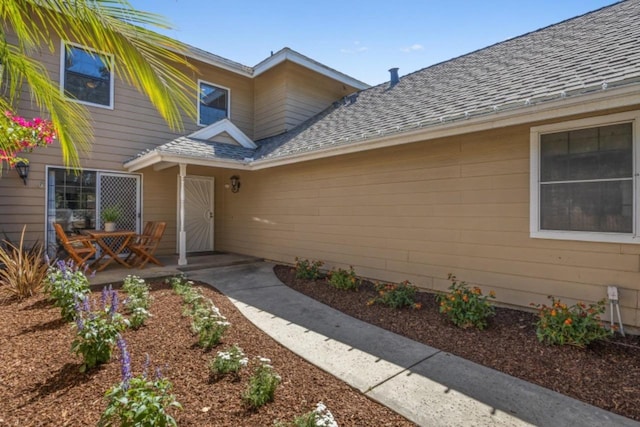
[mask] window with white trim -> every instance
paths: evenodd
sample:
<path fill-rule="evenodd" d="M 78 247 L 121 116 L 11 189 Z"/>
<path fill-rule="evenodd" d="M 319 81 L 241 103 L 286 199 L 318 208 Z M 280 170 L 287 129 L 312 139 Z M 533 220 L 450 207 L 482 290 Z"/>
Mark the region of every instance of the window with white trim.
<path fill-rule="evenodd" d="M 61 67 L 61 87 L 65 96 L 70 99 L 83 103 L 102 107 L 113 108 L 113 56 L 101 53 L 76 45 L 63 43 Z"/>
<path fill-rule="evenodd" d="M 229 105 L 230 93 L 229 89 L 214 85 L 203 81 L 199 81 L 199 94 L 198 117 L 198 124 L 202 126 L 207 126 L 225 118 L 229 118 Z"/>
<path fill-rule="evenodd" d="M 637 190 L 635 185 L 638 145 L 636 129 L 637 113 L 625 113 L 606 117 L 582 120 L 533 128 L 531 132 L 531 237 L 613 242 L 633 242 L 637 232 Z"/>

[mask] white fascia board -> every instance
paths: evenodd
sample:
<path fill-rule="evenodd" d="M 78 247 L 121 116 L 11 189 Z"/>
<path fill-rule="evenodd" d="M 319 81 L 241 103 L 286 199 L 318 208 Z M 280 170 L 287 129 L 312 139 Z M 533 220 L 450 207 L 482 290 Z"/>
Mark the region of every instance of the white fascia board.
<path fill-rule="evenodd" d="M 617 88 L 558 101 L 551 101 L 509 111 L 503 111 L 473 118 L 453 122 L 380 137 L 314 151 L 309 153 L 295 154 L 282 158 L 258 160 L 251 163 L 252 169 L 257 170 L 280 166 L 289 164 L 393 146 L 418 142 L 516 125 L 531 123 L 580 114 L 596 112 L 603 110 L 640 105 L 640 86 L 635 85 L 631 87 Z"/>
<path fill-rule="evenodd" d="M 243 147 L 254 149 L 258 146 L 245 134 L 228 119 L 223 119 L 196 131 L 187 136 L 189 137 L 207 140 L 223 133 L 226 132 Z"/>
<path fill-rule="evenodd" d="M 370 86 L 356 79 L 332 69 L 308 58 L 292 50 L 285 48 L 260 63 L 254 67 L 254 76 L 258 76 L 279 64 L 287 60 L 302 66 L 313 71 L 361 90 L 369 88 Z"/>

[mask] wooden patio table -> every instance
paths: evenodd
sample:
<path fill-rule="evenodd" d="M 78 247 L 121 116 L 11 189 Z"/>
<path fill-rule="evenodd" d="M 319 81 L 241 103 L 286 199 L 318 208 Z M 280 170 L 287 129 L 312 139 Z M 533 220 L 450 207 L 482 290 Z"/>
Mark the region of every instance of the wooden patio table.
<path fill-rule="evenodd" d="M 118 256 L 127 246 L 136 233 L 135 231 L 116 231 L 92 230 L 83 230 L 83 233 L 93 238 L 102 250 L 100 257 L 95 260 L 91 265 L 91 267 L 96 267 L 96 271 L 101 271 L 114 261 L 130 269 L 131 265 Z M 110 258 L 101 264 L 99 263 L 107 254 Z"/>

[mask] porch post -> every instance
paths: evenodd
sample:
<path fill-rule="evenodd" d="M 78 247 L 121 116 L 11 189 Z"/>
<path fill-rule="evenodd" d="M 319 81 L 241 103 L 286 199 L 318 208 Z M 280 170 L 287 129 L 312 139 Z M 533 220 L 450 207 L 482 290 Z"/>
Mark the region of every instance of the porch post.
<path fill-rule="evenodd" d="M 179 235 L 179 254 L 178 265 L 182 266 L 187 265 L 186 250 L 186 242 L 185 219 L 185 189 L 184 187 L 185 183 L 186 169 L 187 165 L 183 163 L 179 164 L 180 171 L 179 210 L 180 214 Z"/>

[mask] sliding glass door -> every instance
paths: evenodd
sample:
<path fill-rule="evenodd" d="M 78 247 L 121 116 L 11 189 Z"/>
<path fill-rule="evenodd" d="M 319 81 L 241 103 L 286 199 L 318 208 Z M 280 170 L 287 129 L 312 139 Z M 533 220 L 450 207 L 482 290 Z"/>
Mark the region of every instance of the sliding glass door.
<path fill-rule="evenodd" d="M 120 213 L 120 217 L 117 222 L 118 229 L 140 231 L 141 205 L 141 177 L 137 175 L 100 171 L 85 170 L 77 173 L 61 168 L 49 167 L 47 175 L 47 231 L 46 235 L 48 252 L 49 257 L 55 257 L 58 250 L 53 222 L 59 223 L 66 232 L 71 235 L 80 233 L 86 229 L 103 229 L 103 224 L 99 214 L 106 208 L 116 208 Z"/>

